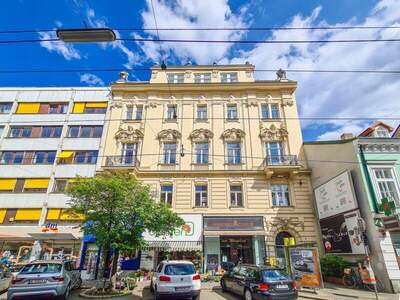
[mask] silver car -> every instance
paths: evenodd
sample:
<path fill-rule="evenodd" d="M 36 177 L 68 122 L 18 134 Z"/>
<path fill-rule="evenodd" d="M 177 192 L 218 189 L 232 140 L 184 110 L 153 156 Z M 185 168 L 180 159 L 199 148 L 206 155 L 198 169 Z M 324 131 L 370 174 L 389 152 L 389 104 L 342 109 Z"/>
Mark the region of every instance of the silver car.
<path fill-rule="evenodd" d="M 67 299 L 72 288 L 79 288 L 82 282 L 79 271 L 74 267 L 74 263 L 71 261 L 64 261 L 51 260 L 47 261 L 36 261 L 26 264 L 11 281 L 8 291 L 7 300 L 24 298 L 29 299 L 36 298 L 40 299 L 44 297 L 61 297 L 61 299 Z"/>

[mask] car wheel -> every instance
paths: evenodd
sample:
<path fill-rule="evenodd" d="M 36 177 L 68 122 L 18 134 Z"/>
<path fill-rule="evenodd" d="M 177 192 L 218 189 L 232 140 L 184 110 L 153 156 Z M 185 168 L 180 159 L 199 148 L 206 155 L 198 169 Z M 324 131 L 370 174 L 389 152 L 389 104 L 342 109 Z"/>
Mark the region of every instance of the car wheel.
<path fill-rule="evenodd" d="M 246 289 L 244 293 L 244 299 L 247 300 L 253 300 L 252 294 L 250 290 L 248 289 Z"/>
<path fill-rule="evenodd" d="M 221 284 L 220 282 L 223 293 L 224 292 L 228 291 L 227 290 L 226 285 L 225 283 L 225 280 L 221 280 Z"/>
<path fill-rule="evenodd" d="M 69 296 L 70 290 L 70 286 L 68 286 L 65 292 L 60 298 L 63 300 L 67 300 Z"/>
<path fill-rule="evenodd" d="M 81 287 L 82 283 L 82 279 L 80 277 L 77 282 L 77 283 L 74 288 L 77 289 L 79 289 Z"/>

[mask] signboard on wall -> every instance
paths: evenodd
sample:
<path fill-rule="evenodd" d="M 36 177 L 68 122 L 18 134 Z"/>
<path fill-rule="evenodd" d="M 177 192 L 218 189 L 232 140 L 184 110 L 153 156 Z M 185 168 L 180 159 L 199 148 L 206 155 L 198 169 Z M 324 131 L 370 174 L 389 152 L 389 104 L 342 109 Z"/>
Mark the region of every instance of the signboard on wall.
<path fill-rule="evenodd" d="M 352 210 L 356 209 L 358 207 L 357 202 L 354 191 L 350 172 L 346 171 L 333 178 L 324 184 L 314 189 L 318 214 L 320 220 L 329 217 L 346 212 Z"/>
<path fill-rule="evenodd" d="M 204 218 L 204 230 L 209 231 L 251 231 L 264 230 L 263 216 L 242 216 L 234 217 L 208 216 Z"/>
<path fill-rule="evenodd" d="M 323 219 L 319 221 L 321 229 L 322 238 L 324 247 L 326 253 L 339 254 L 364 254 L 365 251 L 361 232 L 359 228 L 358 220 L 360 217 L 358 210 L 351 212 Z"/>
<path fill-rule="evenodd" d="M 202 241 L 202 215 L 198 214 L 183 214 L 179 215 L 186 223 L 179 228 L 176 228 L 172 236 L 156 236 L 148 232 L 143 233 L 143 238 L 144 236 L 145 241 L 164 241 L 162 240 L 169 241 Z"/>
<path fill-rule="evenodd" d="M 316 288 L 322 287 L 321 280 L 321 275 L 319 262 L 318 257 L 318 252 L 316 248 L 301 248 L 289 247 L 289 255 L 291 264 L 292 272 L 295 280 L 300 283 L 301 286 Z"/>

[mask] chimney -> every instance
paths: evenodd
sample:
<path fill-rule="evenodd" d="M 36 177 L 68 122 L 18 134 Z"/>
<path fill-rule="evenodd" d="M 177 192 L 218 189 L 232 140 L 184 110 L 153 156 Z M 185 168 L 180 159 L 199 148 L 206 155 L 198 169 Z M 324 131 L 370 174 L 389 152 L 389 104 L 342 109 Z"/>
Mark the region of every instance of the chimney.
<path fill-rule="evenodd" d="M 352 133 L 343 133 L 340 138 L 342 139 L 340 140 L 348 140 L 353 138 L 354 137 Z"/>

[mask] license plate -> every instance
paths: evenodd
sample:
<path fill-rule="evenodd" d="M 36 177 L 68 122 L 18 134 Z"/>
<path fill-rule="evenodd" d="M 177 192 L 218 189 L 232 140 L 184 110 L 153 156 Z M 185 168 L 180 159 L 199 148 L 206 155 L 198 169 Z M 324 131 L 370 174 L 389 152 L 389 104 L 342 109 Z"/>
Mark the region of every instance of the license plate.
<path fill-rule="evenodd" d="M 191 288 L 189 287 L 177 287 L 176 286 L 175 291 L 190 291 Z"/>
<path fill-rule="evenodd" d="M 30 280 L 29 279 L 28 284 L 38 284 L 47 282 L 47 280 Z"/>
<path fill-rule="evenodd" d="M 288 289 L 288 285 L 276 285 L 276 288 L 281 289 Z"/>

